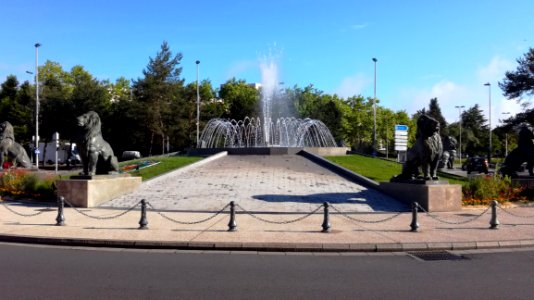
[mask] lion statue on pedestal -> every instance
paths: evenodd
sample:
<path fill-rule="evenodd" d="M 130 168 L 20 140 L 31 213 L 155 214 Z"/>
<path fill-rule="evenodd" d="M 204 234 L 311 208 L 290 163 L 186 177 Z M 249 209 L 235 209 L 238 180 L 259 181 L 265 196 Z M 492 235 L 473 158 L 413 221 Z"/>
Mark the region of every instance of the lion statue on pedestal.
<path fill-rule="evenodd" d="M 93 111 L 90 111 L 76 118 L 80 131 L 78 137 L 78 147 L 80 156 L 82 160 L 83 172 L 80 174 L 89 176 L 101 174 L 110 174 L 117 173 L 119 169 L 117 157 L 115 156 L 111 147 L 108 142 L 103 139 L 101 131 L 101 121 L 97 113 Z"/>
<path fill-rule="evenodd" d="M 503 175 L 509 176 L 513 178 L 518 176 L 517 172 L 523 163 L 527 162 L 527 169 L 530 176 L 534 176 L 534 133 L 528 128 L 529 127 L 525 125 L 520 128 L 518 136 L 518 147 L 510 152 L 506 157 L 502 166 L 499 171 Z"/>
<path fill-rule="evenodd" d="M 431 180 L 439 180 L 437 174 L 437 170 L 443 151 L 443 146 L 439 131 L 440 131 L 440 125 L 437 120 L 423 113 L 417 120 L 417 125 L 416 140 L 413 146 L 407 151 L 407 159 L 403 166 L 402 174 L 393 177 L 391 181 L 396 182 L 408 181 L 416 179 Z M 422 169 L 423 177 L 420 176 L 420 169 Z"/>
<path fill-rule="evenodd" d="M 9 122 L 5 121 L 0 124 L 0 169 L 3 169 L 4 162 L 6 157 L 12 161 L 14 166 L 18 164 L 24 168 L 31 168 L 31 163 L 28 155 L 23 147 L 19 143 L 15 142 L 13 126 Z"/>

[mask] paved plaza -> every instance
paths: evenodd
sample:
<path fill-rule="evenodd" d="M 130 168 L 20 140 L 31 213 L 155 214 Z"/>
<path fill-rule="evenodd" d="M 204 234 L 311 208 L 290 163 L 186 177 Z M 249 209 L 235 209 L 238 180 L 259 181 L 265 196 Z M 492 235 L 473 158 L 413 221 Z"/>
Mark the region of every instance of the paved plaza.
<path fill-rule="evenodd" d="M 144 198 L 157 209 L 185 211 L 218 211 L 232 200 L 248 211 L 261 212 L 310 212 L 326 201 L 333 204 L 340 210 L 351 212 L 369 212 L 378 211 L 391 212 L 404 211 L 408 209 L 405 205 L 382 193 L 372 190 L 350 181 L 330 171 L 299 155 L 249 155 L 239 156 L 227 155 L 192 168 L 180 169 L 143 183 L 135 192 L 102 204 L 101 207 L 125 208 L 134 205 Z"/>

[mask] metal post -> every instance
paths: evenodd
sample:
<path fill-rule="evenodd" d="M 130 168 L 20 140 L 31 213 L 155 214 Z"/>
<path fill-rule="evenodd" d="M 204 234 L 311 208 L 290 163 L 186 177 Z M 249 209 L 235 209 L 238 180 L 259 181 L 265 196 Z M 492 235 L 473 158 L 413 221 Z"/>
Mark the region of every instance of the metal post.
<path fill-rule="evenodd" d="M 59 142 L 59 133 L 57 132 L 54 133 L 55 147 L 55 173 L 58 173 L 58 160 Z"/>
<path fill-rule="evenodd" d="M 197 96 L 197 118 L 196 122 L 197 132 L 197 136 L 196 140 L 197 144 L 197 148 L 199 148 L 199 131 L 200 105 L 199 85 L 199 67 L 200 61 L 198 60 L 196 61 L 197 71 L 197 78 L 196 82 Z"/>
<path fill-rule="evenodd" d="M 507 137 L 507 133 L 505 133 L 505 157 L 508 156 L 508 146 Z M 510 115 L 510 112 L 503 112 L 500 114 L 505 115 Z"/>
<path fill-rule="evenodd" d="M 36 126 L 35 130 L 36 130 L 35 138 L 35 142 L 36 148 L 35 147 L 36 165 L 36 169 L 39 169 L 39 105 L 40 107 L 39 98 L 39 93 L 38 62 L 38 48 L 42 45 L 39 43 L 37 43 L 33 46 L 35 46 L 36 62 L 35 71 L 36 99 L 36 105 L 35 118 Z"/>
<path fill-rule="evenodd" d="M 461 105 L 463 106 L 455 106 L 455 108 L 458 108 L 459 112 L 459 127 L 460 131 L 459 142 L 459 152 L 460 166 L 462 163 L 462 122 L 461 109 L 465 107 L 465 106 Z"/>
<path fill-rule="evenodd" d="M 147 215 L 147 204 L 145 199 L 142 199 L 141 202 L 141 217 L 139 223 L 140 227 L 137 229 L 148 229 L 147 224 L 148 226 Z"/>
<path fill-rule="evenodd" d="M 492 214 L 490 222 L 490 229 L 498 229 L 498 226 L 500 223 L 497 218 L 497 208 L 498 202 L 495 200 L 494 199 L 491 203 L 491 208 Z"/>
<path fill-rule="evenodd" d="M 324 210 L 324 216 L 322 226 L 323 230 L 322 231 L 323 233 L 327 233 L 330 232 L 331 225 L 329 221 L 329 204 L 328 202 L 324 202 L 323 204 Z"/>
<path fill-rule="evenodd" d="M 236 231 L 237 226 L 236 222 L 235 213 L 235 205 L 234 201 L 231 201 L 230 204 L 230 220 L 228 224 L 228 231 Z"/>
<path fill-rule="evenodd" d="M 375 58 L 373 58 L 374 66 L 374 88 L 373 107 L 373 143 L 372 148 L 373 146 L 372 152 L 372 156 L 375 157 L 376 155 L 376 67 L 377 59 Z"/>
<path fill-rule="evenodd" d="M 413 232 L 417 232 L 419 227 L 418 218 L 418 211 L 419 205 L 417 202 L 413 202 L 412 205 L 412 221 L 410 225 L 411 230 L 409 231 Z"/>
<path fill-rule="evenodd" d="M 483 85 L 488 86 L 489 107 L 489 140 L 488 159 L 488 164 L 491 164 L 492 152 L 492 137 L 491 118 L 491 83 L 488 82 Z"/>
<path fill-rule="evenodd" d="M 64 226 L 65 224 L 65 219 L 63 211 L 64 207 L 64 203 L 65 201 L 63 196 L 59 196 L 61 197 L 58 197 L 58 214 L 56 218 L 56 226 Z"/>

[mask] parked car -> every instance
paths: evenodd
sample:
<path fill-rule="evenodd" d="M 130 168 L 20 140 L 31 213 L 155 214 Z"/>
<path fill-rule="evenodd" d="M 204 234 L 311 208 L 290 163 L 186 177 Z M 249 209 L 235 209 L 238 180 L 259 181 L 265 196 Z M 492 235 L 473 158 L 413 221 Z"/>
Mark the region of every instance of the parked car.
<path fill-rule="evenodd" d="M 470 157 L 466 159 L 466 160 L 462 165 L 462 170 L 463 170 L 467 171 L 467 175 L 474 171 L 487 174 L 489 173 L 489 165 L 487 159 L 483 157 L 473 156 L 475 157 Z"/>

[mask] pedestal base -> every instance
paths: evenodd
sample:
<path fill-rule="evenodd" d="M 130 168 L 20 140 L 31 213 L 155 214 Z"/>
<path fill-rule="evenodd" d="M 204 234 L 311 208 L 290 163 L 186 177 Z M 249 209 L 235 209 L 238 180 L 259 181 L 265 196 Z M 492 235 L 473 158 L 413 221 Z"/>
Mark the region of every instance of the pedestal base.
<path fill-rule="evenodd" d="M 533 189 L 534 187 L 534 177 L 520 176 L 522 177 L 512 178 L 512 184 L 514 185 L 518 185 L 526 189 Z"/>
<path fill-rule="evenodd" d="M 462 204 L 462 194 L 461 185 L 455 184 L 416 184 L 389 182 L 381 182 L 379 185 L 379 189 L 385 193 L 405 203 L 409 204 L 416 202 L 428 212 L 435 212 L 456 211 L 461 210 Z"/>
<path fill-rule="evenodd" d="M 63 196 L 68 202 L 77 207 L 83 207 L 85 208 L 97 206 L 102 203 L 133 191 L 140 185 L 142 181 L 141 177 L 132 177 L 128 174 L 120 175 L 103 175 L 93 176 L 89 179 L 80 179 L 60 180 L 56 181 L 56 184 L 58 196 Z"/>

